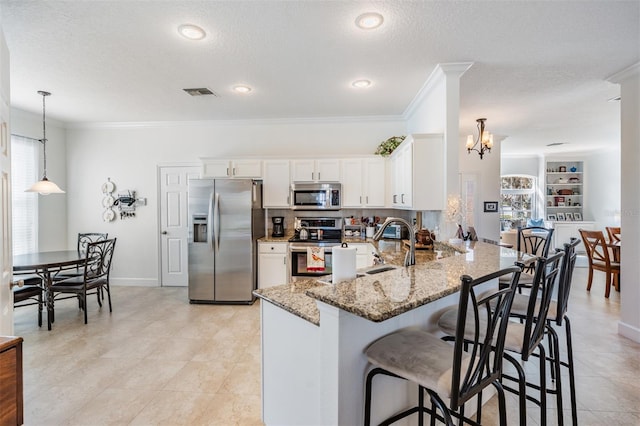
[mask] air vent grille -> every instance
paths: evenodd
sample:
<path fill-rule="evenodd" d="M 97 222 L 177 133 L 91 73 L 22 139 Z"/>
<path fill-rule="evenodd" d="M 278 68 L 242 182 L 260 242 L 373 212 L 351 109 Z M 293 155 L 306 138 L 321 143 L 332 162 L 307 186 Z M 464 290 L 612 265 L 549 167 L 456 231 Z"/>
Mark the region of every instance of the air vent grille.
<path fill-rule="evenodd" d="M 220 97 L 215 93 L 207 88 L 184 88 L 186 89 L 182 89 L 187 93 L 192 96 L 209 96 Z"/>

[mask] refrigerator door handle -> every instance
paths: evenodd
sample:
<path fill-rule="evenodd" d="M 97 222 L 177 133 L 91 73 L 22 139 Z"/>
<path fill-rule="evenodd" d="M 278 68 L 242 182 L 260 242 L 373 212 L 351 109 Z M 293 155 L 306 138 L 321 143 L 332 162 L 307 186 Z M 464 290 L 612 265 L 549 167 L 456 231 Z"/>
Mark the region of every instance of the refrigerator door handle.
<path fill-rule="evenodd" d="M 214 233 L 213 240 L 215 248 L 216 255 L 219 251 L 220 231 L 220 214 L 219 199 L 220 195 L 216 191 L 215 197 L 213 217 Z"/>
<path fill-rule="evenodd" d="M 214 207 L 214 194 L 212 191 L 209 195 L 208 211 L 207 218 L 207 243 L 213 252 L 214 247 L 213 244 L 213 240 L 214 232 L 212 224 L 214 219 L 213 215 Z"/>

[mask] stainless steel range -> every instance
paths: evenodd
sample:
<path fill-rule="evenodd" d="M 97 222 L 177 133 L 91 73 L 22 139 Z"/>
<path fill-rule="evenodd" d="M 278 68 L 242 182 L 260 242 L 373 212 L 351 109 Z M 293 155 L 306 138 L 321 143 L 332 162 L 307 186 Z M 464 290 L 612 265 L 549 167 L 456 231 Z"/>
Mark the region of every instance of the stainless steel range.
<path fill-rule="evenodd" d="M 291 280 L 295 281 L 296 279 L 322 276 L 331 274 L 331 257 L 332 247 L 341 245 L 342 239 L 342 218 L 320 217 L 312 218 L 295 218 L 295 233 L 293 237 L 289 239 L 289 259 Z M 325 269 L 320 271 L 313 269 L 307 269 L 308 247 L 320 247 L 324 248 Z"/>

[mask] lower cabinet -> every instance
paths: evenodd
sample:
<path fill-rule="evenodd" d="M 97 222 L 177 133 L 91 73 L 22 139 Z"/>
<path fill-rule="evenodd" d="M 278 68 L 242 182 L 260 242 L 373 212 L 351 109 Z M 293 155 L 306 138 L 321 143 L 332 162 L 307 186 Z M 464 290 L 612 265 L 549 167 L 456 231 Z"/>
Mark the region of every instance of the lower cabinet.
<path fill-rule="evenodd" d="M 554 248 L 562 248 L 564 243 L 569 242 L 571 238 L 577 238 L 582 241 L 579 231 L 578 229 L 595 230 L 595 222 L 588 222 L 584 221 L 580 222 L 565 222 L 555 221 L 553 224 L 554 232 L 553 236 Z M 582 242 L 575 248 L 577 252 L 582 254 L 586 252 L 586 251 Z"/>
<path fill-rule="evenodd" d="M 259 242 L 258 267 L 258 288 L 265 288 L 289 283 L 288 282 L 288 270 L 287 259 L 288 243 Z"/>
<path fill-rule="evenodd" d="M 0 336 L 0 425 L 19 425 L 23 424 L 23 386 L 22 363 L 22 343 L 23 339 L 19 337 L 8 337 Z"/>

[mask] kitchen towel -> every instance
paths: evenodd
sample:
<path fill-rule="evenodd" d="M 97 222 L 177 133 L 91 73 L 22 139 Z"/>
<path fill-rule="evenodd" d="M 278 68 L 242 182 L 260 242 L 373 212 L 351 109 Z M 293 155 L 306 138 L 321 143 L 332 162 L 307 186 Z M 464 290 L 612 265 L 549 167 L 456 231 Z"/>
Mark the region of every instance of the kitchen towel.
<path fill-rule="evenodd" d="M 323 247 L 307 247 L 307 271 L 325 271 L 325 256 Z"/>
<path fill-rule="evenodd" d="M 339 247 L 333 247 L 332 252 L 332 283 L 335 284 L 342 281 L 351 280 L 356 278 L 356 248 L 348 247 L 346 243 Z"/>

